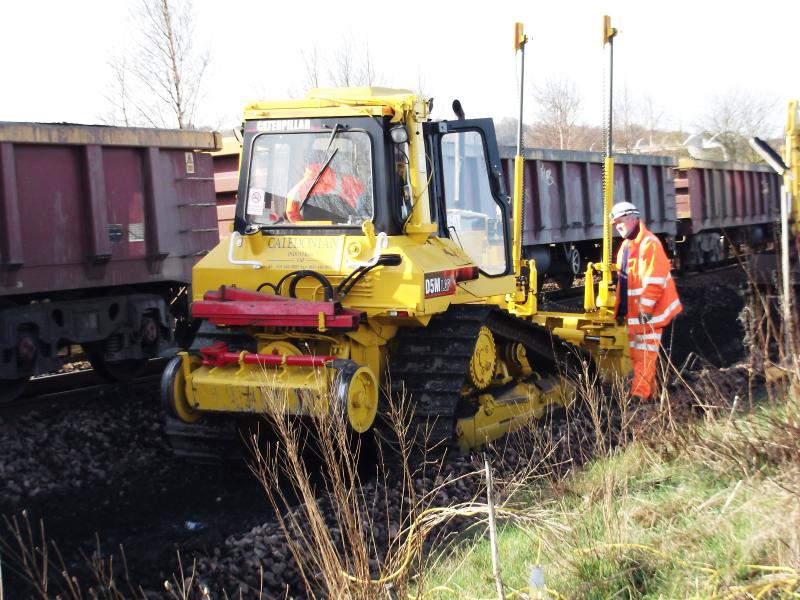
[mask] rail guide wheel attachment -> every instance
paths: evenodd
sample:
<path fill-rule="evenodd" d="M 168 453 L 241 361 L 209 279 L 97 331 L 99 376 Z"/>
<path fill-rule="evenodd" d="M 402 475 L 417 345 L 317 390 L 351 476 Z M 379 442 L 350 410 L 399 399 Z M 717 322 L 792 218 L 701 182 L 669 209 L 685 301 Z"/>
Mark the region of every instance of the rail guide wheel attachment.
<path fill-rule="evenodd" d="M 200 411 L 195 410 L 189 403 L 186 392 L 187 381 L 183 361 L 185 355 L 189 363 L 189 370 L 192 371 L 200 366 L 201 362 L 200 357 L 181 352 L 168 363 L 163 373 L 161 381 L 161 399 L 167 414 L 185 423 L 193 423 L 199 420 L 202 415 Z"/>
<path fill-rule="evenodd" d="M 369 367 L 359 366 L 352 361 L 348 361 L 340 370 L 335 392 L 337 406 L 342 407 L 346 410 L 346 415 L 351 428 L 358 433 L 363 433 L 369 430 L 375 420 L 378 404 L 378 388 L 377 379 Z"/>
<path fill-rule="evenodd" d="M 473 353 L 469 363 L 469 376 L 472 383 L 476 389 L 481 390 L 485 389 L 491 382 L 495 372 L 496 362 L 496 346 L 493 334 L 487 326 L 483 325 L 480 328 Z"/>

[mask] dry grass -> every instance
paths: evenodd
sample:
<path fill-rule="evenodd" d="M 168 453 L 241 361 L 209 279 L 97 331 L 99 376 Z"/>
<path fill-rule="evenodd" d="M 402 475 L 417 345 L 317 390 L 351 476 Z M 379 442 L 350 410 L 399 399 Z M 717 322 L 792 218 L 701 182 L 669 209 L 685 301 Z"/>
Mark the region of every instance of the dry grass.
<path fill-rule="evenodd" d="M 357 598 L 371 599 L 387 593 L 404 596 L 411 576 L 419 573 L 419 565 L 424 562 L 424 547 L 443 532 L 444 525 L 455 517 L 485 514 L 484 506 L 474 497 L 471 502 L 441 506 L 436 502 L 442 491 L 457 484 L 458 479 L 442 480 L 435 466 L 423 460 L 418 471 L 407 467 L 412 448 L 407 429 L 409 406 L 401 400 L 390 407 L 391 432 L 385 430 L 382 437 L 393 437 L 393 461 L 406 466 L 398 470 L 386 469 L 382 454 L 378 453 L 375 476 L 361 481 L 358 460 L 366 450 L 348 427 L 346 415 L 336 412 L 304 421 L 284 417 L 269 418 L 267 424 L 276 435 L 278 441 L 264 451 L 253 438 L 254 462 L 253 468 L 274 508 L 301 578 L 304 592 L 310 597 Z M 303 457 L 310 436 L 318 454 L 316 463 L 311 463 Z M 415 483 L 424 473 L 435 482 L 429 490 L 421 490 Z M 316 464 L 318 473 L 308 471 L 311 464 Z M 462 477 L 477 476 L 470 472 Z M 278 397 L 269 402 L 281 402 Z"/>
<path fill-rule="evenodd" d="M 660 377 L 665 384 L 656 403 L 636 406 L 619 402 L 625 386 L 604 389 L 588 380 L 579 385 L 581 402 L 551 434 L 530 427 L 526 443 L 560 475 L 537 480 L 530 475 L 531 461 L 513 478 L 525 482 L 516 492 L 549 513 L 543 518 L 564 528 L 550 527 L 555 536 L 534 535 L 511 525 L 500 536 L 505 578 L 516 597 L 647 598 L 741 598 L 797 597 L 800 592 L 800 406 L 793 392 L 799 386 L 793 355 L 787 347 L 783 323 L 775 319 L 774 302 L 757 290 L 743 317 L 749 352 L 746 368 L 713 369 L 694 356 L 682 366 L 663 361 Z M 469 540 L 443 557 L 429 576 L 437 598 L 491 597 L 486 542 Z M 570 420 L 584 420 L 587 428 L 570 427 Z M 564 465 L 576 467 L 564 474 Z"/>
<path fill-rule="evenodd" d="M 12 575 L 25 588 L 26 597 L 37 598 L 44 600 L 56 599 L 61 600 L 113 600 L 147 599 L 153 596 L 132 581 L 127 568 L 127 560 L 122 545 L 116 557 L 103 551 L 98 536 L 95 548 L 91 555 L 82 554 L 84 563 L 78 576 L 75 569 L 70 569 L 55 542 L 47 537 L 43 520 L 33 524 L 24 510 L 19 516 L 4 517 L 5 535 L 0 548 L 2 563 L 1 573 Z M 191 576 L 187 577 L 180 575 L 164 582 L 164 597 L 173 600 L 189 600 L 193 589 L 202 593 Z M 179 574 L 184 572 L 181 557 L 178 553 Z M 5 597 L 4 590 L 0 586 L 0 600 Z"/>

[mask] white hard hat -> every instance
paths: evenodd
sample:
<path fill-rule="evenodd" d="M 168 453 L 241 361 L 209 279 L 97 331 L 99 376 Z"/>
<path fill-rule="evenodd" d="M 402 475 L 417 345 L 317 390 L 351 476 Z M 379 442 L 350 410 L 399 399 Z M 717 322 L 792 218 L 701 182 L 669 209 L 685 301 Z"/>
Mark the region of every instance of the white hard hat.
<path fill-rule="evenodd" d="M 626 201 L 622 201 L 614 204 L 610 213 L 610 219 L 613 221 L 622 217 L 631 215 L 635 216 L 639 216 L 639 211 L 637 207 L 631 203 Z"/>

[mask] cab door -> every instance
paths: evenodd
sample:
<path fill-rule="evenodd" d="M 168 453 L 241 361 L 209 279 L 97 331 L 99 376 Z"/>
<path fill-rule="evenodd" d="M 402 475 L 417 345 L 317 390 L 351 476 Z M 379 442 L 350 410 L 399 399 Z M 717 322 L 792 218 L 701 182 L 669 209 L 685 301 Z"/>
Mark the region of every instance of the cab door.
<path fill-rule="evenodd" d="M 459 245 L 478 267 L 483 275 L 494 277 L 506 275 L 511 272 L 510 202 L 506 190 L 492 119 L 472 119 L 466 120 L 433 122 L 425 124 L 426 145 L 430 150 L 433 167 L 431 211 L 439 226 L 439 236 L 449 238 Z"/>

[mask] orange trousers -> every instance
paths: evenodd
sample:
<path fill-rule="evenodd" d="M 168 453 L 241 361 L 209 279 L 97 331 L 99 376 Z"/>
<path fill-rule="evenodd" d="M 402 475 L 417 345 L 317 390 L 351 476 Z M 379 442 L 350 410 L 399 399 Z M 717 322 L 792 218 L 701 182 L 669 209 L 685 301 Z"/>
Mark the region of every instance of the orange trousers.
<path fill-rule="evenodd" d="M 658 361 L 658 353 L 661 341 L 662 329 L 658 328 L 650 328 L 646 333 L 629 334 L 630 353 L 633 370 L 633 378 L 630 395 L 644 398 L 651 398 L 656 392 L 656 369 Z"/>

